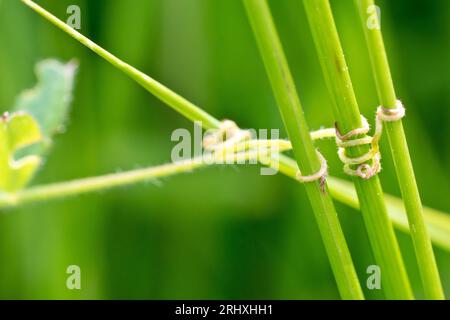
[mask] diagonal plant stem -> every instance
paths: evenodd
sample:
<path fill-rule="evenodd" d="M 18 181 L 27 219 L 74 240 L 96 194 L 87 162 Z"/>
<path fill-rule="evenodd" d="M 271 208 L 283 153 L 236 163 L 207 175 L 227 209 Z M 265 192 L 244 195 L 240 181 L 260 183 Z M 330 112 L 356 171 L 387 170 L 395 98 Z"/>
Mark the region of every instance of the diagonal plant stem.
<path fill-rule="evenodd" d="M 450 252 L 450 216 L 446 213 L 435 210 L 430 208 L 424 207 L 424 216 L 426 225 L 432 240 L 435 245 L 448 252 Z M 360 207 L 356 192 L 352 183 L 348 181 L 329 176 L 330 193 L 334 199 L 344 204 L 359 211 Z M 400 231 L 410 233 L 410 228 L 402 199 L 384 193 L 385 200 L 388 207 L 389 217 L 396 228 Z M 280 172 L 282 169 L 280 165 Z"/>
<path fill-rule="evenodd" d="M 188 173 L 206 166 L 215 165 L 195 157 L 191 162 L 178 162 L 118 173 L 86 178 L 31 187 L 13 194 L 5 193 L 0 193 L 0 209 L 7 209 L 30 204 L 59 199 L 126 186 L 183 173 Z M 425 221 L 434 244 L 450 253 L 450 219 L 449 214 L 425 207 L 424 212 Z M 350 182 L 334 177 L 328 177 L 328 182 L 330 193 L 334 199 L 350 207 L 359 210 L 359 202 L 354 187 Z M 388 206 L 390 217 L 393 223 L 400 231 L 409 233 L 410 231 L 403 203 L 399 198 L 384 194 Z M 295 180 L 298 169 L 297 163 L 292 159 L 283 155 L 277 155 L 277 160 L 272 162 L 270 166 L 286 176 Z M 252 159 L 265 154 L 248 152 L 235 157 L 235 160 Z"/>
<path fill-rule="evenodd" d="M 450 216 L 446 213 L 425 207 L 424 209 L 425 213 L 426 223 L 434 244 L 450 253 Z M 336 200 L 346 205 L 355 209 L 360 210 L 360 206 L 356 191 L 352 183 L 335 177 L 328 177 L 327 181 L 329 186 L 332 197 Z M 409 227 L 404 207 L 402 201 L 398 198 L 387 194 L 383 194 L 388 206 L 390 219 L 399 230 L 405 232 L 409 232 Z M 277 164 L 280 172 L 289 177 L 296 179 L 296 173 L 298 169 L 296 161 L 286 156 L 281 155 Z"/>
<path fill-rule="evenodd" d="M 185 172 L 189 172 L 195 169 L 216 164 L 241 163 L 245 163 L 245 161 L 270 156 L 272 152 L 269 148 L 250 150 L 244 152 L 220 154 L 210 154 L 204 155 L 187 160 L 148 168 L 140 169 L 94 177 L 33 187 L 14 193 L 0 193 L 0 208 L 14 207 L 20 205 L 81 194 L 135 184 L 144 181 L 148 181 L 162 177 L 166 177 Z M 282 145 L 277 145 L 276 152 L 288 150 L 289 148 Z"/>
<path fill-rule="evenodd" d="M 305 8 L 327 85 L 333 101 L 333 110 L 339 129 L 346 133 L 362 127 L 361 117 L 348 70 L 330 6 L 328 0 L 304 0 Z M 391 299 L 412 299 L 413 295 L 397 241 L 387 211 L 379 178 L 375 176 L 367 180 L 354 177 L 354 182 L 361 205 L 362 213 L 366 228 L 376 261 L 380 268 L 383 276 L 382 284 L 386 298 Z M 348 154 L 353 157 L 361 156 L 369 151 L 369 146 L 348 147 Z"/>
<path fill-rule="evenodd" d="M 425 297 L 431 299 L 445 299 L 434 254 L 423 216 L 423 210 L 419 192 L 405 135 L 402 120 L 384 123 L 386 129 L 399 184 L 406 209 L 410 226 L 412 231 L 411 234 L 415 250 L 418 265 L 425 293 Z M 379 99 L 383 107 L 388 108 L 395 109 L 397 105 L 397 99 L 381 32 L 379 20 L 377 16 L 378 24 L 369 29 L 366 23 L 368 18 L 367 11 L 376 6 L 374 0 L 355 0 L 355 5 L 358 9 L 363 25 L 364 32 L 369 50 L 373 73 L 374 73 Z"/>
<path fill-rule="evenodd" d="M 307 189 L 313 204 L 322 210 L 316 213 L 322 233 L 335 274 L 342 297 L 348 299 L 362 299 L 363 295 L 351 258 L 330 197 L 322 193 L 319 183 L 307 184 Z M 46 19 L 86 46 L 126 74 L 164 102 L 191 120 L 196 121 L 201 121 L 203 126 L 208 129 L 216 129 L 220 127 L 220 121 L 216 119 L 159 83 L 122 61 L 88 39 L 30 0 L 21 0 Z M 306 147 L 300 146 L 300 140 L 296 139 L 295 149 L 297 154 L 302 153 L 302 159 L 306 159 L 303 169 L 305 174 L 312 173 L 320 164 L 313 146 L 303 118 L 302 123 L 302 134 L 295 133 L 295 138 L 305 139 Z"/>
<path fill-rule="evenodd" d="M 321 168 L 321 162 L 314 147 L 303 112 L 281 43 L 266 0 L 243 0 L 255 35 L 282 117 L 293 147 L 294 153 L 299 167 L 303 175 L 312 175 Z M 332 200 L 327 191 L 324 192 L 320 180 L 304 184 L 331 264 L 342 299 L 360 299 L 364 298 L 344 235 Z"/>
<path fill-rule="evenodd" d="M 159 99 L 192 121 L 200 121 L 205 129 L 217 129 L 220 125 L 220 121 L 216 119 L 178 94 L 172 91 L 160 83 L 128 64 L 124 62 L 72 28 L 62 21 L 32 1 L 30 0 L 20 0 L 43 17 L 97 54 L 110 63 L 115 67 L 123 72 Z"/>

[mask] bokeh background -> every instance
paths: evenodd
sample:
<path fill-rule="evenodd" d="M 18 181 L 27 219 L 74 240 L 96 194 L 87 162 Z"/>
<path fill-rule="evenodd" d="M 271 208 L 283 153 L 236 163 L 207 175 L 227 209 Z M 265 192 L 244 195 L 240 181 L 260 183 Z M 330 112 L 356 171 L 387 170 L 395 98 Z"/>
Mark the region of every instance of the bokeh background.
<path fill-rule="evenodd" d="M 136 186 L 33 205 L 0 213 L 0 298 L 39 299 L 232 299 L 339 299 L 338 293 L 311 209 L 302 186 L 281 175 L 261 177 L 258 166 L 210 168 Z M 80 5 L 82 15 L 82 33 L 123 59 L 160 81 L 219 118 L 235 119 L 243 128 L 278 128 L 286 136 L 241 0 L 40 0 L 40 4 L 62 19 L 67 19 L 66 8 L 72 4 Z M 0 5 L 0 111 L 8 110 L 19 92 L 35 85 L 34 64 L 42 59 L 53 57 L 66 61 L 76 57 L 80 64 L 70 119 L 64 134 L 57 137 L 52 152 L 33 184 L 48 183 L 170 162 L 171 132 L 180 127 L 193 128 L 192 124 L 168 108 L 114 68 L 15 0 L 3 0 Z M 405 126 L 424 203 L 440 210 L 450 212 L 450 17 L 450 1 L 379 0 L 386 44 L 398 93 L 408 108 Z M 300 0 L 271 0 L 270 3 L 311 129 L 332 125 L 331 105 Z M 373 119 L 377 98 L 361 27 L 352 0 L 331 0 L 333 9 L 361 109 L 366 117 Z M 359 276 L 365 284 L 367 266 L 374 263 L 361 217 L 357 211 L 336 204 Z M 410 237 L 402 233 L 397 233 L 417 297 L 423 297 Z M 399 195 L 389 151 L 383 142 L 384 169 L 381 177 L 385 191 Z M 450 297 L 450 254 L 436 247 L 437 260 L 446 292 Z M 65 285 L 67 265 L 80 265 L 82 290 L 68 290 Z M 331 174 L 343 177 L 333 143 L 321 142 L 320 147 L 330 161 Z M 379 292 L 365 290 L 369 298 L 382 298 Z"/>

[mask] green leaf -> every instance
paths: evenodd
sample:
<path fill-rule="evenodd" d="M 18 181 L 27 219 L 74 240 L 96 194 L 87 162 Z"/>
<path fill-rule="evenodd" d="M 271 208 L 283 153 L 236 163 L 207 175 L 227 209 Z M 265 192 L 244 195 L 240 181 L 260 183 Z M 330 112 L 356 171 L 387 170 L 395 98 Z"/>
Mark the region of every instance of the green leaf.
<path fill-rule="evenodd" d="M 14 112 L 11 116 L 6 112 L 0 120 L 0 191 L 12 192 L 22 189 L 32 178 L 42 161 L 41 156 L 45 154 L 51 145 L 52 136 L 63 130 L 68 114 L 72 95 L 74 77 L 78 66 L 75 62 L 64 63 L 51 59 L 37 63 L 36 72 L 38 83 L 34 88 L 26 91 L 19 95 L 13 108 Z"/>
<path fill-rule="evenodd" d="M 21 189 L 27 185 L 32 178 L 34 174 L 41 164 L 42 160 L 39 156 L 35 156 L 31 155 L 32 156 L 27 156 L 19 160 L 11 162 L 11 167 L 9 185 L 7 191 L 16 191 Z"/>
<path fill-rule="evenodd" d="M 39 124 L 43 138 L 42 143 L 32 148 L 28 148 L 24 154 L 38 154 L 42 155 L 46 153 L 51 145 L 51 141 L 52 136 L 63 131 L 68 115 L 72 98 L 72 93 L 74 85 L 74 79 L 78 64 L 72 61 L 68 63 L 63 63 L 53 59 L 50 59 L 39 62 L 36 67 L 36 73 L 38 80 L 38 84 L 32 89 L 26 91 L 18 96 L 13 111 L 25 111 L 34 117 Z"/>
<path fill-rule="evenodd" d="M 41 157 L 32 155 L 16 158 L 14 157 L 17 151 L 23 148 L 43 140 L 38 123 L 30 114 L 23 112 L 18 112 L 11 115 L 5 112 L 0 121 L 0 190 L 9 192 L 16 191 L 24 187 L 31 179 L 41 162 Z"/>
<path fill-rule="evenodd" d="M 39 126 L 35 119 L 30 115 L 26 113 L 22 112 L 17 112 L 12 115 L 9 119 L 9 121 L 4 121 L 4 125 L 7 125 L 9 150 L 16 150 L 26 146 L 34 143 L 42 139 L 42 137 Z M 8 117 L 6 114 L 4 118 Z"/>

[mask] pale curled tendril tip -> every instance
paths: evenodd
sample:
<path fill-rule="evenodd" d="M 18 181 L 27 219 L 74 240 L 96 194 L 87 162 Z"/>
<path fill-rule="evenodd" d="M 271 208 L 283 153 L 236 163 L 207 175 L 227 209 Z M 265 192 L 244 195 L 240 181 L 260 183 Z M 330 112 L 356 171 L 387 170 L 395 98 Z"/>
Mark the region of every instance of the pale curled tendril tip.
<path fill-rule="evenodd" d="M 324 156 L 317 150 L 316 151 L 320 161 L 321 165 L 320 169 L 316 172 L 310 175 L 302 175 L 301 171 L 299 169 L 296 176 L 298 181 L 302 183 L 309 183 L 314 182 L 320 180 L 320 185 L 322 192 L 325 192 L 326 188 L 326 180 L 328 173 L 328 167 L 327 162 Z"/>
<path fill-rule="evenodd" d="M 352 130 L 344 134 L 340 132 L 337 125 L 335 126 L 336 130 L 336 143 L 339 148 L 338 151 L 338 155 L 340 159 L 344 164 L 344 171 L 347 175 L 359 177 L 366 180 L 371 178 L 381 171 L 381 156 L 379 152 L 378 142 L 381 136 L 382 130 L 381 122 L 377 120 L 377 124 L 374 136 L 365 136 L 361 138 L 351 139 L 353 137 L 362 135 L 366 135 L 369 133 L 370 129 L 369 123 L 365 117 L 361 115 L 363 126 Z M 358 157 L 350 157 L 347 155 L 346 148 L 366 145 L 371 144 L 370 150 L 366 153 Z M 352 167 L 357 165 L 356 169 Z M 371 160 L 371 164 L 367 163 Z"/>
<path fill-rule="evenodd" d="M 400 120 L 404 117 L 406 113 L 406 109 L 405 108 L 400 100 L 396 100 L 396 107 L 394 108 L 387 108 L 382 106 L 378 106 L 376 115 L 379 120 L 386 122 L 392 122 Z"/>
<path fill-rule="evenodd" d="M 221 148 L 227 147 L 251 138 L 251 134 L 250 131 L 240 129 L 234 121 L 228 120 L 222 120 L 220 127 L 204 137 L 203 142 L 203 146 L 205 150 L 216 151 Z"/>

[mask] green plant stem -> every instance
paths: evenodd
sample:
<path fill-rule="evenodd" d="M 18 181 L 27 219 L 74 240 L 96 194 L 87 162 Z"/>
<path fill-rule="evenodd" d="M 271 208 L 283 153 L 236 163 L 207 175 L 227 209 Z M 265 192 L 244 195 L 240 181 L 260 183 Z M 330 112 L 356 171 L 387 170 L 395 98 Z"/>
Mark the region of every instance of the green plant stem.
<path fill-rule="evenodd" d="M 401 120 L 393 122 L 386 122 L 384 126 L 386 130 L 401 192 L 405 205 L 409 223 L 412 231 L 411 234 L 415 250 L 418 265 L 426 298 L 433 299 L 445 299 L 433 250 L 426 226 L 423 217 L 423 210 L 419 192 L 405 135 L 403 125 Z M 373 71 L 375 78 L 378 95 L 382 105 L 387 108 L 396 108 L 397 99 L 382 35 L 380 28 L 368 28 L 366 22 L 369 17 L 367 14 L 367 9 L 375 5 L 374 0 L 355 0 L 355 4 L 358 9 L 363 25 L 364 32 L 369 51 Z"/>
<path fill-rule="evenodd" d="M 266 0 L 243 0 L 255 35 L 283 120 L 289 136 L 298 165 L 303 175 L 311 175 L 320 169 L 321 163 L 313 144 L 291 74 Z M 335 208 L 331 198 L 327 191 L 323 192 L 319 180 L 311 183 L 306 183 L 305 187 L 329 258 L 342 299 L 360 299 L 364 298 L 343 232 L 341 228 Z"/>
<path fill-rule="evenodd" d="M 167 177 L 177 174 L 188 173 L 208 165 L 203 161 L 197 161 L 193 158 L 191 163 L 183 162 L 174 163 L 124 172 L 57 183 L 32 187 L 14 194 L 0 193 L 0 209 L 6 209 L 24 205 L 59 199 L 131 185 L 138 183 L 151 181 L 154 179 Z M 434 244 L 450 253 L 450 216 L 446 213 L 430 208 L 424 207 L 424 218 Z M 328 182 L 330 193 L 334 199 L 348 206 L 359 210 L 359 202 L 354 187 L 350 182 L 334 177 L 328 177 Z M 402 232 L 410 233 L 409 226 L 402 200 L 390 195 L 384 194 L 388 206 L 390 218 L 395 226 Z M 273 163 L 272 167 L 279 170 L 283 174 L 295 180 L 298 167 L 296 161 L 284 155 L 279 155 L 277 164 Z M 254 154 L 240 155 L 241 159 L 251 159 L 257 155 Z"/>
<path fill-rule="evenodd" d="M 240 163 L 247 160 L 254 159 L 270 154 L 270 150 L 252 150 L 242 153 L 219 155 L 210 154 L 183 161 L 153 167 L 106 175 L 52 184 L 41 186 L 33 187 L 14 193 L 0 193 L 0 207 L 14 207 L 19 205 L 75 195 L 108 189 L 121 186 L 131 185 L 140 182 L 173 175 L 184 172 L 188 172 L 201 167 L 215 164 Z"/>
<path fill-rule="evenodd" d="M 304 0 L 306 11 L 328 88 L 333 100 L 333 110 L 339 129 L 344 133 L 362 127 L 361 115 L 359 110 L 345 59 L 328 0 Z M 382 284 L 386 298 L 391 299 L 412 299 L 413 295 L 397 241 L 387 211 L 379 178 L 376 176 L 366 180 L 354 178 L 355 185 L 360 202 L 366 228 L 376 261 L 380 267 L 383 275 Z M 360 146 L 347 149 L 351 158 L 360 156 L 369 150 L 369 146 Z"/>
<path fill-rule="evenodd" d="M 28 6 L 50 22 L 90 49 L 97 54 L 138 83 L 148 91 L 165 103 L 192 121 L 202 122 L 202 126 L 206 129 L 214 129 L 220 127 L 220 121 L 216 119 L 201 109 L 155 80 L 128 64 L 124 62 L 72 28 L 62 21 L 32 1 L 30 0 L 21 0 Z"/>
<path fill-rule="evenodd" d="M 434 244 L 448 252 L 450 252 L 450 216 L 446 213 L 438 211 L 434 209 L 425 207 L 424 210 L 424 216 L 426 225 Z M 330 191 L 334 199 L 348 206 L 358 210 L 360 209 L 359 203 L 356 192 L 352 183 L 344 180 L 333 177 L 329 177 Z M 391 195 L 384 194 L 384 196 L 388 209 L 389 216 L 392 222 L 397 229 L 403 232 L 410 233 L 410 228 L 405 210 L 405 208 L 402 200 Z"/>
<path fill-rule="evenodd" d="M 450 253 L 450 218 L 449 214 L 425 207 L 424 210 L 426 223 L 434 244 Z M 335 177 L 329 177 L 327 179 L 331 194 L 334 199 L 348 206 L 360 210 L 360 205 L 356 191 L 352 183 Z M 383 194 L 388 206 L 389 216 L 394 225 L 401 231 L 406 232 L 410 232 L 410 230 L 402 201 L 398 198 L 387 194 Z M 296 173 L 298 169 L 296 162 L 292 159 L 280 154 L 278 166 L 280 173 L 281 173 L 296 180 Z"/>

